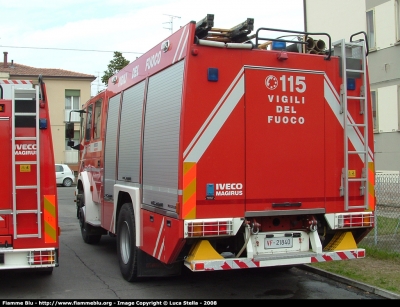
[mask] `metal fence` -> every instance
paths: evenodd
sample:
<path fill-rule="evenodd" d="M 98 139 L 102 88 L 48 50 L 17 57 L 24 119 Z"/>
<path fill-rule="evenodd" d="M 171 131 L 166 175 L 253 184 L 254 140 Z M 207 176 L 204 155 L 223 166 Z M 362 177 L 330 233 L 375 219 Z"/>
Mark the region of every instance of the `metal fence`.
<path fill-rule="evenodd" d="M 400 253 L 400 174 L 397 172 L 377 172 L 375 176 L 376 205 L 375 218 L 375 225 L 374 230 L 369 233 L 362 241 L 360 244 L 386 250 L 392 252 Z"/>

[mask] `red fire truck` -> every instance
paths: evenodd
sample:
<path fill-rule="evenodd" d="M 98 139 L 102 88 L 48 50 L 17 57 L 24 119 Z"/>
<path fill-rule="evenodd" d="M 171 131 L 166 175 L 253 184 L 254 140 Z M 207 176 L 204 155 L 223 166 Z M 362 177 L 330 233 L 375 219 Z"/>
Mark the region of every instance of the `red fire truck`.
<path fill-rule="evenodd" d="M 129 281 L 136 281 L 142 277 L 176 275 L 185 267 L 194 272 L 295 265 L 336 260 L 364 258 L 366 251 L 356 245 L 373 229 L 375 207 L 372 115 L 366 56 L 368 52 L 365 32 L 356 33 L 347 41 L 332 42 L 329 34 L 258 28 L 254 35 L 254 20 L 250 18 L 230 29 L 214 28 L 214 17 L 211 13 L 199 22 L 190 22 L 110 78 L 107 89 L 88 101 L 81 110 L 83 123 L 80 144 L 69 144 L 80 147 L 80 169 L 76 190 L 77 215 L 85 243 L 96 244 L 105 233 L 116 237 L 118 258 L 122 276 Z M 67 124 L 67 136 L 72 137 L 73 125 Z"/>
<path fill-rule="evenodd" d="M 0 151 L 2 159 L 2 175 L 0 180 L 3 197 L 0 203 L 0 270 L 7 269 L 34 269 L 40 272 L 51 273 L 58 264 L 59 239 L 57 190 L 55 178 L 55 169 L 49 111 L 45 84 L 40 76 L 35 86 L 31 80 L 0 80 L 0 129 L 2 144 Z"/>

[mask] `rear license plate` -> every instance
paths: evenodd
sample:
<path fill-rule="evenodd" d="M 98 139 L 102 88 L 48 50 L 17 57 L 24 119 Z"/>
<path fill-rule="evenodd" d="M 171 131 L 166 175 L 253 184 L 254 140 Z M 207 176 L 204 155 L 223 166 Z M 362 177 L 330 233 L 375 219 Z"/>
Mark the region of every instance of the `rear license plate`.
<path fill-rule="evenodd" d="M 270 249 L 285 248 L 289 248 L 293 247 L 293 238 L 291 237 L 280 237 L 276 238 L 265 238 L 264 245 L 264 249 Z"/>

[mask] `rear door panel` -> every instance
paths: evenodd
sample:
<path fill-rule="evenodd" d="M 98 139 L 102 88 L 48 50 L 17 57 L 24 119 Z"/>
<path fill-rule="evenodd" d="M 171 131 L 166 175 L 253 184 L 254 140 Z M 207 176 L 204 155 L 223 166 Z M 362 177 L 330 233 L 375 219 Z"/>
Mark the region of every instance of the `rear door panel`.
<path fill-rule="evenodd" d="M 245 127 L 246 135 L 245 139 L 246 167 L 246 211 L 255 211 L 271 209 L 273 204 L 277 204 L 283 208 L 307 209 L 324 207 L 325 185 L 325 138 L 324 108 L 325 110 L 323 74 L 285 70 L 275 71 L 267 69 L 247 69 L 245 73 Z"/>

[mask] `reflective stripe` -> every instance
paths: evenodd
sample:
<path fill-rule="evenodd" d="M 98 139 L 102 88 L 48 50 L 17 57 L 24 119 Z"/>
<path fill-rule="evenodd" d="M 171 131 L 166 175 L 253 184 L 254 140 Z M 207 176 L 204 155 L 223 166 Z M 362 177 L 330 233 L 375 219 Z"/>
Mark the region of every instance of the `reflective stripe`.
<path fill-rule="evenodd" d="M 242 258 L 237 258 L 220 260 L 188 261 L 184 264 L 193 271 L 213 271 L 222 270 L 243 269 L 261 267 L 266 267 L 288 265 L 306 264 L 310 263 L 334 261 L 351 260 L 365 257 L 365 249 L 356 249 L 354 250 L 339 251 L 333 252 L 329 252 L 307 257 L 302 256 L 290 258 L 287 258 L 284 254 L 280 257 L 277 255 L 274 259 L 258 261 L 252 259 Z"/>
<path fill-rule="evenodd" d="M 374 211 L 375 209 L 375 167 L 373 162 L 369 162 L 368 165 L 368 176 L 367 174 L 368 180 L 368 189 L 367 191 L 369 199 L 368 201 L 369 209 L 370 210 Z"/>
<path fill-rule="evenodd" d="M 184 162 L 183 169 L 183 194 L 182 215 L 183 219 L 196 219 L 196 176 L 197 164 L 193 162 Z"/>
<path fill-rule="evenodd" d="M 244 71 L 242 68 L 232 82 L 217 104 L 185 150 L 183 157 L 185 162 L 198 162 L 213 140 L 221 128 L 225 123 L 237 105 L 244 95 Z"/>
<path fill-rule="evenodd" d="M 0 80 L 0 84 L 32 84 L 32 81 L 30 80 Z"/>
<path fill-rule="evenodd" d="M 45 239 L 45 243 L 56 243 L 57 241 L 57 225 L 56 212 L 55 203 L 56 203 L 55 199 L 55 195 L 44 195 L 44 225 Z"/>

